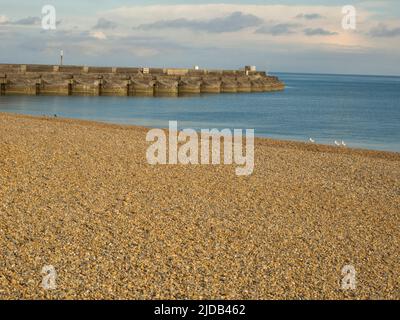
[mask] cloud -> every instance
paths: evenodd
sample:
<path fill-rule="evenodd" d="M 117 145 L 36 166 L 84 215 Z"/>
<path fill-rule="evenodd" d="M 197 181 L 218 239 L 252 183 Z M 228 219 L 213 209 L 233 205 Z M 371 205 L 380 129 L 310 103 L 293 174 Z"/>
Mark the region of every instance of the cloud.
<path fill-rule="evenodd" d="M 241 12 L 235 12 L 225 17 L 219 18 L 215 18 L 207 21 L 199 20 L 190 20 L 183 18 L 172 20 L 163 20 L 152 23 L 139 25 L 138 29 L 146 30 L 170 28 L 183 29 L 189 29 L 195 31 L 204 31 L 212 33 L 216 33 L 231 32 L 239 31 L 246 28 L 258 26 L 264 21 L 257 16 L 250 14 L 244 14 Z"/>
<path fill-rule="evenodd" d="M 371 29 L 369 33 L 371 36 L 376 37 L 393 37 L 400 36 L 400 27 L 390 29 L 384 24 L 382 23 L 377 26 Z"/>
<path fill-rule="evenodd" d="M 100 40 L 104 40 L 108 38 L 107 37 L 105 33 L 101 31 L 93 31 L 89 33 L 89 35 L 92 39 L 93 38 Z"/>
<path fill-rule="evenodd" d="M 97 24 L 92 28 L 95 29 L 115 29 L 117 27 L 117 23 L 114 22 L 106 19 L 104 18 L 100 18 L 99 20 L 98 18 Z"/>
<path fill-rule="evenodd" d="M 35 17 L 31 16 L 17 20 L 13 21 L 9 20 L 6 16 L 0 16 L 0 25 L 7 25 L 26 26 L 37 26 L 41 25 L 42 19 L 38 17 Z M 61 20 L 57 20 L 56 23 L 57 26 L 61 24 L 62 22 Z"/>
<path fill-rule="evenodd" d="M 0 25 L 3 24 L 7 24 L 9 21 L 7 17 L 3 15 L 0 15 Z"/>
<path fill-rule="evenodd" d="M 301 19 L 312 20 L 325 18 L 323 16 L 317 13 L 311 13 L 307 14 L 302 13 L 298 14 L 295 18 L 297 19 Z"/>
<path fill-rule="evenodd" d="M 39 17 L 35 17 L 31 16 L 14 21 L 9 20 L 6 16 L 2 15 L 1 17 L 0 15 L 0 25 L 11 25 L 30 26 L 34 26 L 39 25 L 41 24 L 41 20 Z"/>
<path fill-rule="evenodd" d="M 339 33 L 335 32 L 332 32 L 328 30 L 326 30 L 322 28 L 306 28 L 308 29 L 304 29 L 304 34 L 308 36 L 329 36 L 336 35 Z"/>
<path fill-rule="evenodd" d="M 255 33 L 260 34 L 270 34 L 274 36 L 292 34 L 296 32 L 292 29 L 301 26 L 300 24 L 290 23 L 281 23 L 283 24 L 278 24 L 271 26 L 263 26 L 256 30 Z"/>
<path fill-rule="evenodd" d="M 38 25 L 41 23 L 41 19 L 38 17 L 30 17 L 32 16 L 11 22 L 12 24 L 17 25 L 23 25 L 27 26 Z"/>

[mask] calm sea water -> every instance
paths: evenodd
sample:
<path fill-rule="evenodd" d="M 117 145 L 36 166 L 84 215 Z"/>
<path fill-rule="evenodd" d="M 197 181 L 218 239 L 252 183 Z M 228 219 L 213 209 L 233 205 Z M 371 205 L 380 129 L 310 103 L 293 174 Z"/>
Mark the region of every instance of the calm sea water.
<path fill-rule="evenodd" d="M 130 124 L 152 127 L 168 127 L 168 120 L 177 120 L 180 128 L 254 128 L 257 136 L 291 140 L 308 141 L 311 136 L 318 143 L 333 145 L 334 140 L 344 140 L 348 146 L 382 150 L 400 151 L 400 77 L 358 76 L 295 74 L 277 74 L 288 85 L 284 92 L 270 93 L 204 95 L 187 97 L 171 98 L 131 97 L 55 97 L 33 96 L 0 96 L 0 112 L 9 112 L 34 115 L 51 115 L 56 114 L 61 117 L 95 120 L 113 123 Z"/>

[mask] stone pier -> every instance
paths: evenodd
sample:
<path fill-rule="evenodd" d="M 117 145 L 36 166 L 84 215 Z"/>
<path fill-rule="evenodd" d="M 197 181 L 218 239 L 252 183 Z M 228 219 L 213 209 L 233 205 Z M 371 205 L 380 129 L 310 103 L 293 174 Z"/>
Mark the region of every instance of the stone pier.
<path fill-rule="evenodd" d="M 215 93 L 236 93 L 267 92 L 284 90 L 285 85 L 276 77 L 267 75 L 266 73 L 247 69 L 241 70 L 209 70 L 185 69 L 134 68 L 71 66 L 33 65 L 0 64 L 0 95 L 70 95 L 107 96 L 139 96 L 144 95 L 148 96 L 169 95 L 176 96 L 188 94 Z"/>

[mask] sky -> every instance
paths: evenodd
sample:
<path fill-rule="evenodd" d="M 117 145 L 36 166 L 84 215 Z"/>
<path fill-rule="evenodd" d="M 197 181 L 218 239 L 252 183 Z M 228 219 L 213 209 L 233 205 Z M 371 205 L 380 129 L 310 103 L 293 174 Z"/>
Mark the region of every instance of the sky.
<path fill-rule="evenodd" d="M 107 0 L 0 0 L 0 63 L 31 63 L 58 64 L 60 49 L 64 50 L 64 64 L 83 65 L 152 67 L 189 67 L 237 69 L 247 65 L 255 65 L 260 70 L 283 72 L 400 75 L 400 0 L 394 0 L 287 0 L 275 1 L 261 0 L 245 1 L 235 0 L 215 1 Z M 43 30 L 42 25 L 42 8 L 45 4 L 54 6 L 57 21 L 55 30 Z M 343 6 L 351 5 L 355 10 L 354 28 L 343 28 Z"/>

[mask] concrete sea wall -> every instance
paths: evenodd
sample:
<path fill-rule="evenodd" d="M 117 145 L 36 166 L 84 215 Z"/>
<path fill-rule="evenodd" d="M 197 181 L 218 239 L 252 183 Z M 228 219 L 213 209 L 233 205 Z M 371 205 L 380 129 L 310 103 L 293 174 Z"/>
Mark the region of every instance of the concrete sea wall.
<path fill-rule="evenodd" d="M 277 77 L 270 76 L 263 72 L 244 70 L 208 70 L 186 69 L 136 68 L 131 68 L 72 66 L 35 65 L 0 64 L 0 95 L 83 95 L 102 96 L 171 95 L 210 93 L 266 92 L 283 90 L 285 86 Z"/>

